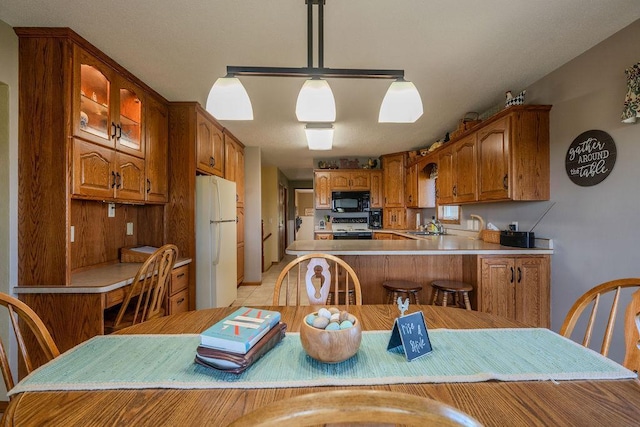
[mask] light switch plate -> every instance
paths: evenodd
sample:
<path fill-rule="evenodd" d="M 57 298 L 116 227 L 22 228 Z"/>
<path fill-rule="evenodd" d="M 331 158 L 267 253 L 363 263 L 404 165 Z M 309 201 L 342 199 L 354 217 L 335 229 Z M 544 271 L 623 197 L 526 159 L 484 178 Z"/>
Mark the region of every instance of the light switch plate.
<path fill-rule="evenodd" d="M 115 203 L 109 203 L 108 206 L 108 217 L 113 218 L 111 217 L 115 217 Z"/>
<path fill-rule="evenodd" d="M 75 228 L 76 227 L 72 226 L 70 228 L 70 241 L 72 244 L 75 240 Z"/>
<path fill-rule="evenodd" d="M 133 235 L 133 224 L 132 222 L 128 222 L 127 224 L 126 222 L 126 235 Z"/>

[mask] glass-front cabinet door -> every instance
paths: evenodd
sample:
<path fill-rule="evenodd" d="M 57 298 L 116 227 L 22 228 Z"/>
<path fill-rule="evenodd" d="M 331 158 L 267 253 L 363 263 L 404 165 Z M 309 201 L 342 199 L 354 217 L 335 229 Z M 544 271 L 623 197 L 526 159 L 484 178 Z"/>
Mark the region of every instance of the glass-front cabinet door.
<path fill-rule="evenodd" d="M 81 48 L 76 46 L 74 56 L 75 62 L 73 112 L 73 123 L 74 135 L 85 140 L 115 149 L 144 159 L 144 111 L 143 90 Z"/>
<path fill-rule="evenodd" d="M 143 103 L 141 95 L 142 91 L 138 88 L 123 79 L 118 79 L 119 86 L 118 95 L 118 121 L 116 125 L 116 147 L 119 151 L 123 151 L 140 157 L 144 157 L 143 131 Z"/>
<path fill-rule="evenodd" d="M 112 126 L 113 121 L 112 100 L 112 90 L 113 74 L 111 70 L 77 47 L 75 57 L 76 63 L 74 83 L 74 99 L 73 118 L 74 134 L 89 141 L 110 147 L 114 147 L 113 134 L 116 126 Z"/>

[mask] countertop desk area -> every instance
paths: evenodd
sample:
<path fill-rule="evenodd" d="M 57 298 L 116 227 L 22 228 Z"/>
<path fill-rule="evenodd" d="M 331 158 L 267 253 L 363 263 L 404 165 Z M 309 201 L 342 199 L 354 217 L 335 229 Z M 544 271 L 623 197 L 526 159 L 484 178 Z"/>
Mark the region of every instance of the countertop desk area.
<path fill-rule="evenodd" d="M 111 263 L 95 267 L 85 269 L 72 273 L 70 286 L 19 286 L 13 289 L 19 295 L 21 300 L 31 307 L 40 317 L 48 328 L 61 352 L 65 351 L 94 336 L 104 334 L 104 311 L 122 303 L 130 285 L 142 263 Z M 186 266 L 193 261 L 189 258 L 181 258 L 176 261 L 172 277 L 177 273 L 187 275 L 186 283 L 188 286 L 188 270 Z M 36 359 L 35 364 L 40 365 Z"/>
<path fill-rule="evenodd" d="M 464 236 L 450 235 L 436 235 L 404 240 L 296 240 L 286 250 L 287 254 L 300 255 L 319 252 L 339 256 L 353 268 L 361 283 L 363 304 L 384 304 L 388 298 L 382 284 L 385 280 L 407 280 L 423 285 L 419 302 L 430 303 L 432 298 L 431 282 L 435 280 L 450 280 L 466 282 L 474 288 L 469 295 L 473 309 L 510 318 L 532 326 L 550 327 L 550 316 L 551 256 L 554 250 L 545 248 L 521 248 L 504 246 Z"/>
<path fill-rule="evenodd" d="M 16 395 L 11 400 L 4 419 L 5 425 L 150 425 L 209 425 L 224 426 L 246 413 L 268 405 L 275 401 L 306 393 L 337 389 L 367 389 L 388 390 L 432 398 L 456 407 L 474 417 L 487 426 L 569 425 L 574 426 L 598 425 L 635 426 L 640 416 L 640 382 L 636 379 L 622 380 L 540 381 L 498 381 L 455 383 L 390 384 L 374 386 L 277 388 L 253 389 L 226 388 L 222 389 L 153 389 L 24 392 Z M 237 308 L 230 307 L 188 312 L 153 320 L 121 331 L 124 334 L 170 334 L 199 333 Z M 481 328 L 522 327 L 518 322 L 484 313 L 430 306 L 413 306 L 410 310 L 422 310 L 429 328 L 472 329 Z M 398 311 L 394 305 L 351 306 L 349 310 L 360 320 L 364 330 L 390 330 Z M 303 307 L 263 307 L 280 311 L 289 331 L 298 331 L 304 316 L 314 309 Z"/>

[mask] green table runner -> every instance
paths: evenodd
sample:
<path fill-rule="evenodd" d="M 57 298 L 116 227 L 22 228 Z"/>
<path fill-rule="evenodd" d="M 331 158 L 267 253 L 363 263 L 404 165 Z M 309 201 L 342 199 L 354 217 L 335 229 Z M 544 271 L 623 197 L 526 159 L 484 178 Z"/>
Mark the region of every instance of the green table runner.
<path fill-rule="evenodd" d="M 359 352 L 349 360 L 336 364 L 323 364 L 312 359 L 302 350 L 298 333 L 288 333 L 285 339 L 245 372 L 239 375 L 224 373 L 193 363 L 199 339 L 198 334 L 168 335 L 115 335 L 95 337 L 72 349 L 35 371 L 11 390 L 10 395 L 26 391 L 168 388 L 180 389 L 297 387 L 335 385 L 368 385 L 402 383 L 476 382 L 492 380 L 507 381 L 615 379 L 635 378 L 636 374 L 593 351 L 545 329 L 487 329 L 465 330 L 434 329 L 429 331 L 433 352 L 410 362 L 406 361 L 403 353 L 385 350 L 390 336 L 390 331 L 364 332 Z"/>

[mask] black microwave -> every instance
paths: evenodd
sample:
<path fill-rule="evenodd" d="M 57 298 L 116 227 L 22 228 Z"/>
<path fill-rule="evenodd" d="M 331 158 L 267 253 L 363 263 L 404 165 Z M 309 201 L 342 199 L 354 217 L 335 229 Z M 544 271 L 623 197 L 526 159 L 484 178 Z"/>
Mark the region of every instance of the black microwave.
<path fill-rule="evenodd" d="M 368 212 L 370 205 L 370 192 L 332 192 L 332 199 L 331 210 L 334 212 Z"/>

